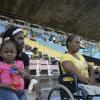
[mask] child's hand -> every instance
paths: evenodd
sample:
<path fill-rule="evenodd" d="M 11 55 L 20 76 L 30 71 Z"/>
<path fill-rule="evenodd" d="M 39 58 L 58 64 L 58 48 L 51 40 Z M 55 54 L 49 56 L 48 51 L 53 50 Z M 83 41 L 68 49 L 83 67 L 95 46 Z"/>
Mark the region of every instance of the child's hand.
<path fill-rule="evenodd" d="M 16 71 L 16 75 L 17 73 L 22 76 L 24 75 L 24 71 L 19 68 L 17 68 L 19 67 L 15 65 L 11 67 L 12 69 Z"/>
<path fill-rule="evenodd" d="M 14 66 L 12 66 L 10 71 L 11 71 L 12 74 L 19 74 L 18 68 L 15 64 Z"/>
<path fill-rule="evenodd" d="M 18 66 L 14 65 L 10 68 L 13 69 L 18 70 Z"/>

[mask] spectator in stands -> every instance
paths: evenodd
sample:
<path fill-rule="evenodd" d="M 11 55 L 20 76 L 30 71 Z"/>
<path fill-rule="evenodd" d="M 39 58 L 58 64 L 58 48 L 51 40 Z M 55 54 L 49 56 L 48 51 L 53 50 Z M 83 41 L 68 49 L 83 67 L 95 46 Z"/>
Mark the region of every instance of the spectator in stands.
<path fill-rule="evenodd" d="M 40 59 L 38 51 L 38 48 L 35 47 L 32 51 L 33 52 L 32 59 Z"/>
<path fill-rule="evenodd" d="M 48 54 L 43 54 L 43 55 L 42 59 L 47 60 L 49 60 L 49 58 Z"/>
<path fill-rule="evenodd" d="M 25 36 L 26 38 L 28 31 L 27 33 L 27 28 L 25 26 L 22 31 L 23 31 L 24 38 Z"/>
<path fill-rule="evenodd" d="M 88 63 L 82 55 L 78 53 L 78 52 L 80 48 L 80 38 L 78 36 L 74 35 L 70 35 L 67 39 L 66 44 L 68 51 L 68 53 L 63 55 L 61 58 L 61 66 L 63 73 L 72 73 L 76 74 L 78 81 L 85 84 L 97 85 L 100 86 L 99 82 L 98 84 L 95 78 L 95 69 L 93 69 L 93 67 L 88 64 Z M 73 78 L 69 79 L 70 81 L 74 79 L 71 79 Z M 99 68 L 96 68 L 97 71 Z"/>
<path fill-rule="evenodd" d="M 35 35 L 33 34 L 31 34 L 30 40 L 35 41 L 37 41 L 35 39 Z"/>
<path fill-rule="evenodd" d="M 17 49 L 16 45 L 13 41 L 9 40 L 5 40 L 7 41 L 2 42 L 0 50 L 1 50 L 1 56 L 3 60 L 3 62 L 0 61 L 0 100 L 26 100 L 26 97 L 24 91 L 24 81 L 23 76 L 25 75 L 24 70 L 24 65 L 22 61 L 18 60 L 16 60 L 17 53 Z"/>
<path fill-rule="evenodd" d="M 31 58 L 33 54 L 31 50 L 32 49 L 31 46 L 27 45 L 25 45 L 25 52 L 29 57 L 30 58 Z"/>
<path fill-rule="evenodd" d="M 49 39 L 49 42 L 52 42 L 53 40 L 53 36 L 52 33 Z"/>
<path fill-rule="evenodd" d="M 10 28 L 15 26 L 15 18 L 12 18 L 7 21 L 9 22 L 8 25 L 6 26 L 6 30 Z"/>
<path fill-rule="evenodd" d="M 58 60 L 57 61 L 55 57 L 51 57 L 50 62 L 52 65 L 56 65 Z"/>
<path fill-rule="evenodd" d="M 52 38 L 53 43 L 56 43 L 56 37 L 57 36 L 53 35 L 53 40 Z"/>

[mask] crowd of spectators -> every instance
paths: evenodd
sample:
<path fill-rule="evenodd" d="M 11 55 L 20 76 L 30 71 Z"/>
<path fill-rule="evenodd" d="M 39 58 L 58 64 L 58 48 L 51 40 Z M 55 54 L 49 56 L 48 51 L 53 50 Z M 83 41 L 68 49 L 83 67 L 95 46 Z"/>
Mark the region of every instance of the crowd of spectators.
<path fill-rule="evenodd" d="M 67 33 L 63 34 L 61 33 L 62 34 L 57 34 L 60 33 L 55 30 L 53 29 L 48 30 L 50 31 L 46 30 L 45 29 L 45 28 L 39 25 L 36 27 L 32 26 L 34 27 L 31 27 L 31 24 L 29 28 L 29 23 L 26 22 L 24 26 L 24 24 L 22 25 L 18 23 L 17 22 L 15 18 L 11 18 L 8 20 L 6 20 L 6 24 L 5 27 L 6 25 L 5 29 L 6 29 L 13 26 L 18 26 L 22 28 L 23 30 L 24 37 L 26 37 L 30 39 L 31 40 L 36 41 L 36 38 L 41 38 L 45 41 L 49 42 L 50 43 L 59 44 L 57 45 L 65 46 L 66 42 L 65 44 L 65 39 L 66 41 L 69 34 L 70 35 L 70 33 L 68 34 Z M 88 41 L 82 38 L 81 41 L 81 49 L 85 49 L 83 51 L 85 55 L 85 51 L 86 53 L 88 49 L 89 52 L 93 51 L 91 50 L 97 47 L 97 44 L 94 42 Z"/>

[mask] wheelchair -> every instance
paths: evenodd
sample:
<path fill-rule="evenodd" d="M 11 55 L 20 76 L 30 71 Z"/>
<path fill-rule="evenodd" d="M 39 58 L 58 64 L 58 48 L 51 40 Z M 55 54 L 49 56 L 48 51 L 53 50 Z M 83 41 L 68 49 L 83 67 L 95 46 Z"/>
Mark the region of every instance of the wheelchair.
<path fill-rule="evenodd" d="M 63 85 L 60 85 L 60 84 L 52 88 L 50 92 L 49 91 L 48 99 L 46 100 L 69 100 L 70 99 L 71 100 L 75 100 L 73 95 L 69 89 Z M 51 99 L 52 97 L 52 95 L 54 91 L 57 92 L 55 91 L 59 91 L 60 93 L 60 91 L 64 92 L 64 94 L 62 95 L 61 94 L 61 93 L 60 94 L 60 96 L 62 96 L 64 97 L 63 98 L 59 97 L 60 98 L 53 99 L 55 98 Z M 66 94 L 68 98 L 66 99 Z M 65 96 L 64 95 L 65 94 Z"/>
<path fill-rule="evenodd" d="M 62 74 L 61 69 L 59 66 L 60 74 L 58 78 L 59 84 L 59 85 L 53 87 L 49 93 L 48 98 L 48 100 L 51 100 L 52 95 L 54 91 L 59 91 L 60 98 L 58 99 L 61 100 L 93 100 L 94 95 L 95 96 L 99 96 L 100 98 L 100 87 L 94 86 L 89 85 L 81 84 L 77 81 L 77 79 L 76 75 L 72 73 L 70 74 Z M 70 78 L 74 79 L 70 81 L 65 80 L 69 78 Z"/>

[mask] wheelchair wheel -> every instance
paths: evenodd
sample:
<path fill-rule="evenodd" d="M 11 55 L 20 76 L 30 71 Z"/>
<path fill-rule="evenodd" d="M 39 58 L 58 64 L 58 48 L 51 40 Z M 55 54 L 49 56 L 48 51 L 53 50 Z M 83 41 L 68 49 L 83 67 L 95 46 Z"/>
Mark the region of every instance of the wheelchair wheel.
<path fill-rule="evenodd" d="M 53 87 L 49 93 L 48 98 L 47 100 L 55 100 L 55 99 L 53 99 L 55 98 L 51 99 L 53 93 L 55 90 L 57 94 L 58 91 L 60 95 L 60 97 L 61 98 L 57 99 L 56 100 L 75 100 L 72 93 L 71 92 L 68 88 L 62 85 L 58 85 L 54 87 Z M 66 97 L 62 99 L 61 96 L 60 91 L 61 93 L 61 89 L 65 95 L 66 93 Z M 57 95 L 57 97 L 58 97 L 58 96 Z"/>

